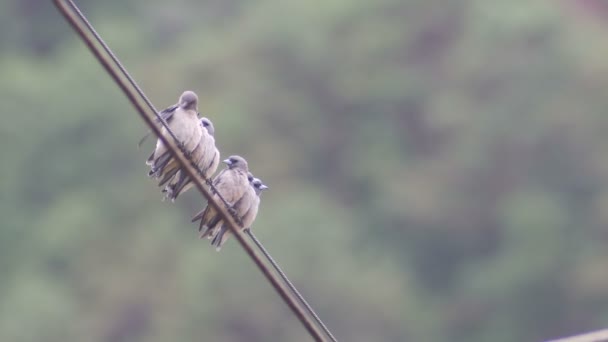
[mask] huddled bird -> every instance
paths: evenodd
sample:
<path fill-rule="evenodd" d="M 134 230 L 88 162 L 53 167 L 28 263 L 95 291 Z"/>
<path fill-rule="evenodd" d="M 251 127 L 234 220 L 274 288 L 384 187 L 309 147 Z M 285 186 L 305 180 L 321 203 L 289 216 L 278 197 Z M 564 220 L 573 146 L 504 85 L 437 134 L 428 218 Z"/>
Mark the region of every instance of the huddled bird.
<path fill-rule="evenodd" d="M 260 203 L 260 196 L 262 191 L 269 188 L 259 179 L 252 177 L 250 181 L 250 186 L 249 190 L 244 197 L 249 196 L 252 200 L 246 200 L 234 206 L 237 214 L 243 225 L 241 230 L 250 229 L 257 215 Z M 230 230 L 224 223 L 218 232 L 213 236 L 212 245 L 216 246 L 216 250 L 219 251 L 228 238 L 230 233 Z M 245 204 L 249 202 L 249 207 Z"/>
<path fill-rule="evenodd" d="M 215 140 L 214 136 L 215 130 L 212 122 L 207 118 L 204 117 L 200 119 L 200 123 L 203 128 L 203 133 L 199 142 L 192 154 L 192 159 L 207 179 L 213 175 L 219 166 L 220 153 L 215 144 Z M 167 173 L 166 179 L 162 180 L 158 185 L 163 186 L 165 182 L 171 180 L 165 187 L 163 191 L 166 197 L 173 201 L 181 194 L 190 189 L 193 185 L 192 181 L 188 175 L 183 170 L 178 170 L 174 176 Z"/>
<path fill-rule="evenodd" d="M 242 205 L 241 203 L 248 200 L 246 194 L 249 188 L 248 171 L 248 164 L 245 159 L 236 155 L 234 155 L 223 161 L 227 166 L 214 179 L 212 183 L 217 191 L 212 197 L 221 204 L 220 195 L 230 207 L 229 211 L 234 214 L 237 214 L 237 205 Z M 194 222 L 200 220 L 199 227 L 200 237 L 203 238 L 215 232 L 215 229 L 221 227 L 223 221 L 220 215 L 214 207 L 209 204 L 191 220 Z"/>
<path fill-rule="evenodd" d="M 159 113 L 161 118 L 166 121 L 170 131 L 174 134 L 190 161 L 196 166 L 207 180 L 211 179 L 218 168 L 220 160 L 220 153 L 216 145 L 215 134 L 215 128 L 211 120 L 206 117 L 198 118 L 198 97 L 193 91 L 184 91 L 176 104 L 167 108 Z M 233 155 L 223 161 L 227 165 L 211 182 L 215 202 L 222 205 L 226 202 L 228 212 L 236 218 L 241 230 L 250 229 L 258 213 L 261 192 L 269 188 L 259 179 L 254 177 L 249 171 L 248 163 L 242 156 Z M 165 198 L 175 201 L 179 195 L 184 193 L 193 186 L 192 180 L 178 161 L 174 159 L 162 140 L 158 139 L 154 150 L 145 163 L 151 167 L 148 175 L 158 181 Z M 207 204 L 201 211 L 194 216 L 192 223 L 200 220 L 199 227 L 200 238 L 206 237 L 212 240 L 211 244 L 219 251 L 230 235 L 230 231 L 218 211 L 211 205 Z M 168 139 L 173 139 L 167 130 L 163 125 L 160 133 Z M 148 134 L 140 140 L 139 145 L 143 143 Z M 157 124 L 161 123 L 161 119 L 157 119 Z"/>
<path fill-rule="evenodd" d="M 187 153 L 191 154 L 200 141 L 203 131 L 198 119 L 198 97 L 193 91 L 185 91 L 180 97 L 178 103 L 161 111 L 160 115 L 167 123 L 169 128 L 173 133 Z M 166 173 L 176 172 L 176 168 L 179 168 L 179 164 L 172 156 L 161 139 L 158 138 L 155 149 L 145 163 L 150 166 L 149 176 L 158 179 L 165 176 Z M 170 140 L 172 138 L 164 126 L 161 129 L 161 134 Z"/>

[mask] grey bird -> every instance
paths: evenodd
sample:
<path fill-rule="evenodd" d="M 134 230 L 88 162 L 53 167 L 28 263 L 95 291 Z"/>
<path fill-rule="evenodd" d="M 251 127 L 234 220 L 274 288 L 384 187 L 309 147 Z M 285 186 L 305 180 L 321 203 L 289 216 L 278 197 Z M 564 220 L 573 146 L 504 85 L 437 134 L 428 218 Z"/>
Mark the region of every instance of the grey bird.
<path fill-rule="evenodd" d="M 234 214 L 234 206 L 246 193 L 250 187 L 248 179 L 248 165 L 246 160 L 239 156 L 234 155 L 223 161 L 228 166 L 218 174 L 213 181 L 213 185 L 217 191 L 213 196 L 217 203 L 223 205 L 219 198 L 218 193 L 224 198 L 230 207 L 229 210 Z M 194 216 L 192 222 L 200 221 L 199 227 L 200 237 L 204 237 L 215 229 L 216 226 L 221 226 L 221 217 L 213 207 L 208 204 L 203 210 Z"/>
<path fill-rule="evenodd" d="M 261 182 L 261 180 L 257 178 L 253 178 L 250 182 L 250 191 L 243 197 L 252 196 L 252 198 L 248 208 L 243 214 L 243 209 L 246 205 L 245 200 L 239 208 L 239 203 L 235 204 L 235 209 L 243 225 L 242 231 L 248 229 L 250 229 L 257 216 L 259 208 L 261 192 L 269 187 Z M 220 251 L 222 246 L 227 240 L 231 232 L 229 228 L 224 223 L 217 234 L 215 234 L 211 243 L 216 246 L 216 250 Z"/>
<path fill-rule="evenodd" d="M 242 197 L 232 205 L 232 208 L 235 216 L 240 220 L 243 225 L 241 228 L 245 227 L 244 225 L 243 218 L 253 204 L 257 196 L 254 189 L 249 182 L 249 184 L 246 191 Z M 227 228 L 224 221 L 218 221 L 218 223 L 214 225 L 210 225 L 210 229 L 207 235 L 208 238 L 212 239 L 212 245 L 216 245 L 221 240 L 220 236 L 218 240 L 218 235 L 225 233 Z"/>
<path fill-rule="evenodd" d="M 192 153 L 192 159 L 203 173 L 204 177 L 208 179 L 215 173 L 219 165 L 220 153 L 215 144 L 214 132 L 215 132 L 213 124 L 208 118 L 204 117 L 200 119 L 200 123 L 203 129 L 203 133 L 198 144 Z M 171 180 L 164 190 L 165 196 L 173 201 L 181 194 L 190 189 L 193 185 L 192 181 L 185 171 L 179 169 L 176 173 L 175 177 L 170 173 L 166 173 L 166 175 L 159 185 L 164 185 L 166 181 Z"/>
<path fill-rule="evenodd" d="M 202 134 L 202 130 L 197 115 L 198 96 L 193 91 L 185 91 L 180 97 L 178 103 L 164 110 L 160 113 L 161 117 L 167 122 L 169 128 L 174 134 L 179 141 L 179 143 L 186 151 L 189 155 L 193 151 L 199 142 Z M 172 172 L 179 167 L 179 163 L 172 158 L 172 156 L 162 141 L 158 139 L 154 151 L 147 160 L 146 164 L 152 166 L 148 176 L 156 178 L 160 178 L 167 172 Z M 164 125 L 161 129 L 161 134 L 171 140 L 171 137 Z"/>
<path fill-rule="evenodd" d="M 220 229 L 219 223 L 218 225 L 216 225 L 211 229 L 209 229 L 209 231 L 206 235 L 207 239 L 213 240 Z M 245 203 L 243 203 L 243 198 L 233 206 L 234 212 L 236 214 L 239 215 L 239 218 L 242 219 L 242 213 L 238 214 L 238 210 L 237 206 L 242 210 L 243 206 L 244 208 Z M 250 185 L 251 185 L 255 178 L 251 172 L 247 172 L 247 178 Z M 245 193 L 250 195 L 249 190 L 251 189 L 248 189 L 248 193 Z M 251 198 L 249 197 L 248 201 Z M 213 246 L 213 242 L 212 240 L 212 244 Z"/>

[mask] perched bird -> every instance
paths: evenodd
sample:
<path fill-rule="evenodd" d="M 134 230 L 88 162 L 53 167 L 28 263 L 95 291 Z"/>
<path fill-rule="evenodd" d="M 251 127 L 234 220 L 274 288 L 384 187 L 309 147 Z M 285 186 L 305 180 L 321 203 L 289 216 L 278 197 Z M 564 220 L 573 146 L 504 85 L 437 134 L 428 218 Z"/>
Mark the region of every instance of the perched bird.
<path fill-rule="evenodd" d="M 231 206 L 234 215 L 242 222 L 239 223 L 245 224 L 242 220 L 245 215 L 254 203 L 256 197 L 255 191 L 250 183 L 242 197 Z M 218 236 L 221 232 L 222 236 L 226 229 L 224 220 L 218 220 L 218 223 L 214 225 L 210 225 L 210 229 L 207 237 L 212 240 L 212 245 L 216 245 L 216 242 L 222 239 L 221 238 L 218 240 Z M 213 220 L 210 222 L 214 222 Z M 242 226 L 242 228 L 246 226 Z"/>
<path fill-rule="evenodd" d="M 207 118 L 204 117 L 200 119 L 200 123 L 203 129 L 203 133 L 198 144 L 192 153 L 192 159 L 203 173 L 204 177 L 208 179 L 215 173 L 219 165 L 220 155 L 219 151 L 215 145 L 214 130 L 213 123 Z M 185 171 L 180 169 L 165 188 L 163 191 L 166 197 L 174 201 L 180 194 L 185 192 L 190 189 L 193 185 L 192 181 Z M 165 177 L 159 184 L 161 186 L 173 176 L 168 172 Z"/>
<path fill-rule="evenodd" d="M 243 224 L 242 230 L 250 229 L 257 215 L 260 202 L 260 196 L 262 191 L 269 188 L 265 185 L 264 185 L 260 179 L 251 177 L 250 186 L 250 191 L 243 198 L 247 196 L 252 196 L 251 194 L 253 191 L 253 196 L 248 209 L 244 210 L 246 200 L 242 203 L 238 203 L 234 206 L 238 216 Z M 220 251 L 222 246 L 227 240 L 231 231 L 224 223 L 217 234 L 213 237 L 212 244 L 216 246 L 216 250 Z"/>
<path fill-rule="evenodd" d="M 178 103 L 164 110 L 160 113 L 161 117 L 167 122 L 169 128 L 174 134 L 185 151 L 190 154 L 199 142 L 202 134 L 202 129 L 197 116 L 197 111 L 198 97 L 193 91 L 185 91 L 180 97 Z M 179 167 L 179 163 L 175 161 L 161 139 L 158 139 L 155 150 L 146 161 L 146 164 L 152 166 L 148 176 L 160 178 L 167 172 L 175 172 Z M 167 130 L 163 125 L 161 132 L 165 137 L 172 139 Z"/>
<path fill-rule="evenodd" d="M 209 231 L 206 235 L 207 238 L 211 240 L 215 238 L 215 236 L 220 229 L 219 225 L 217 225 L 213 228 L 215 229 L 210 229 Z M 247 178 L 250 185 L 251 185 L 254 179 L 254 177 L 252 173 L 250 172 L 247 173 Z M 212 240 L 212 244 L 213 246 L 213 242 Z"/>
<path fill-rule="evenodd" d="M 228 211 L 235 212 L 234 206 L 247 192 L 250 187 L 248 179 L 248 165 L 246 160 L 242 157 L 234 155 L 223 161 L 227 165 L 213 181 L 213 185 L 217 191 L 213 196 L 217 203 L 222 203 L 218 196 L 221 195 L 230 207 Z M 221 226 L 221 218 L 216 209 L 208 204 L 202 211 L 195 215 L 191 222 L 195 222 L 200 219 L 199 230 L 201 238 L 206 236 L 217 227 Z"/>

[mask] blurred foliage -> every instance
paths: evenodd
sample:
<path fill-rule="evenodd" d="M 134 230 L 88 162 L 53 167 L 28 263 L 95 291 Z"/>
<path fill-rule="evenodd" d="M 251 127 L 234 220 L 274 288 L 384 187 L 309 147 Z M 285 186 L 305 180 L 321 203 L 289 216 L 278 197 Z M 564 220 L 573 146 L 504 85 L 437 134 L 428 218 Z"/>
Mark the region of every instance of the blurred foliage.
<path fill-rule="evenodd" d="M 185 88 L 198 92 L 202 111 L 216 123 L 216 138 L 223 155 L 240 154 L 248 158 L 252 171 L 269 185 L 254 230 L 341 341 L 537 341 L 605 326 L 608 315 L 608 184 L 608 115 L 608 7 L 602 0 L 468 1 L 409 0 L 297 2 L 271 1 L 86 1 L 79 4 L 159 109 L 173 103 Z M 174 205 L 163 202 L 143 163 L 152 144 L 139 152 L 135 144 L 146 129 L 128 102 L 49 2 L 7 0 L 0 2 L 0 99 L 4 114 L 0 132 L 1 152 L 0 243 L 0 341 L 308 341 L 306 333 L 233 240 L 219 254 L 198 238 L 189 217 L 204 204 L 194 190 Z"/>

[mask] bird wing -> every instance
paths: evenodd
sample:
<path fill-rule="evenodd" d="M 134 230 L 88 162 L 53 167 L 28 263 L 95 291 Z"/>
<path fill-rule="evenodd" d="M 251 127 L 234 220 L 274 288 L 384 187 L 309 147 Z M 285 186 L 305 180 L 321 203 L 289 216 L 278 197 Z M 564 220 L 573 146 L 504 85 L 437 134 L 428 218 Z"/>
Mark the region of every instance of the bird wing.
<path fill-rule="evenodd" d="M 159 112 L 159 116 L 163 119 L 168 123 L 172 120 L 173 115 L 178 106 L 179 105 L 175 104 Z M 141 146 L 145 141 L 151 134 L 153 132 L 149 131 L 139 140 L 138 144 L 138 148 L 142 147 Z M 162 120 L 157 117 L 154 120 L 156 124 L 160 124 Z"/>

